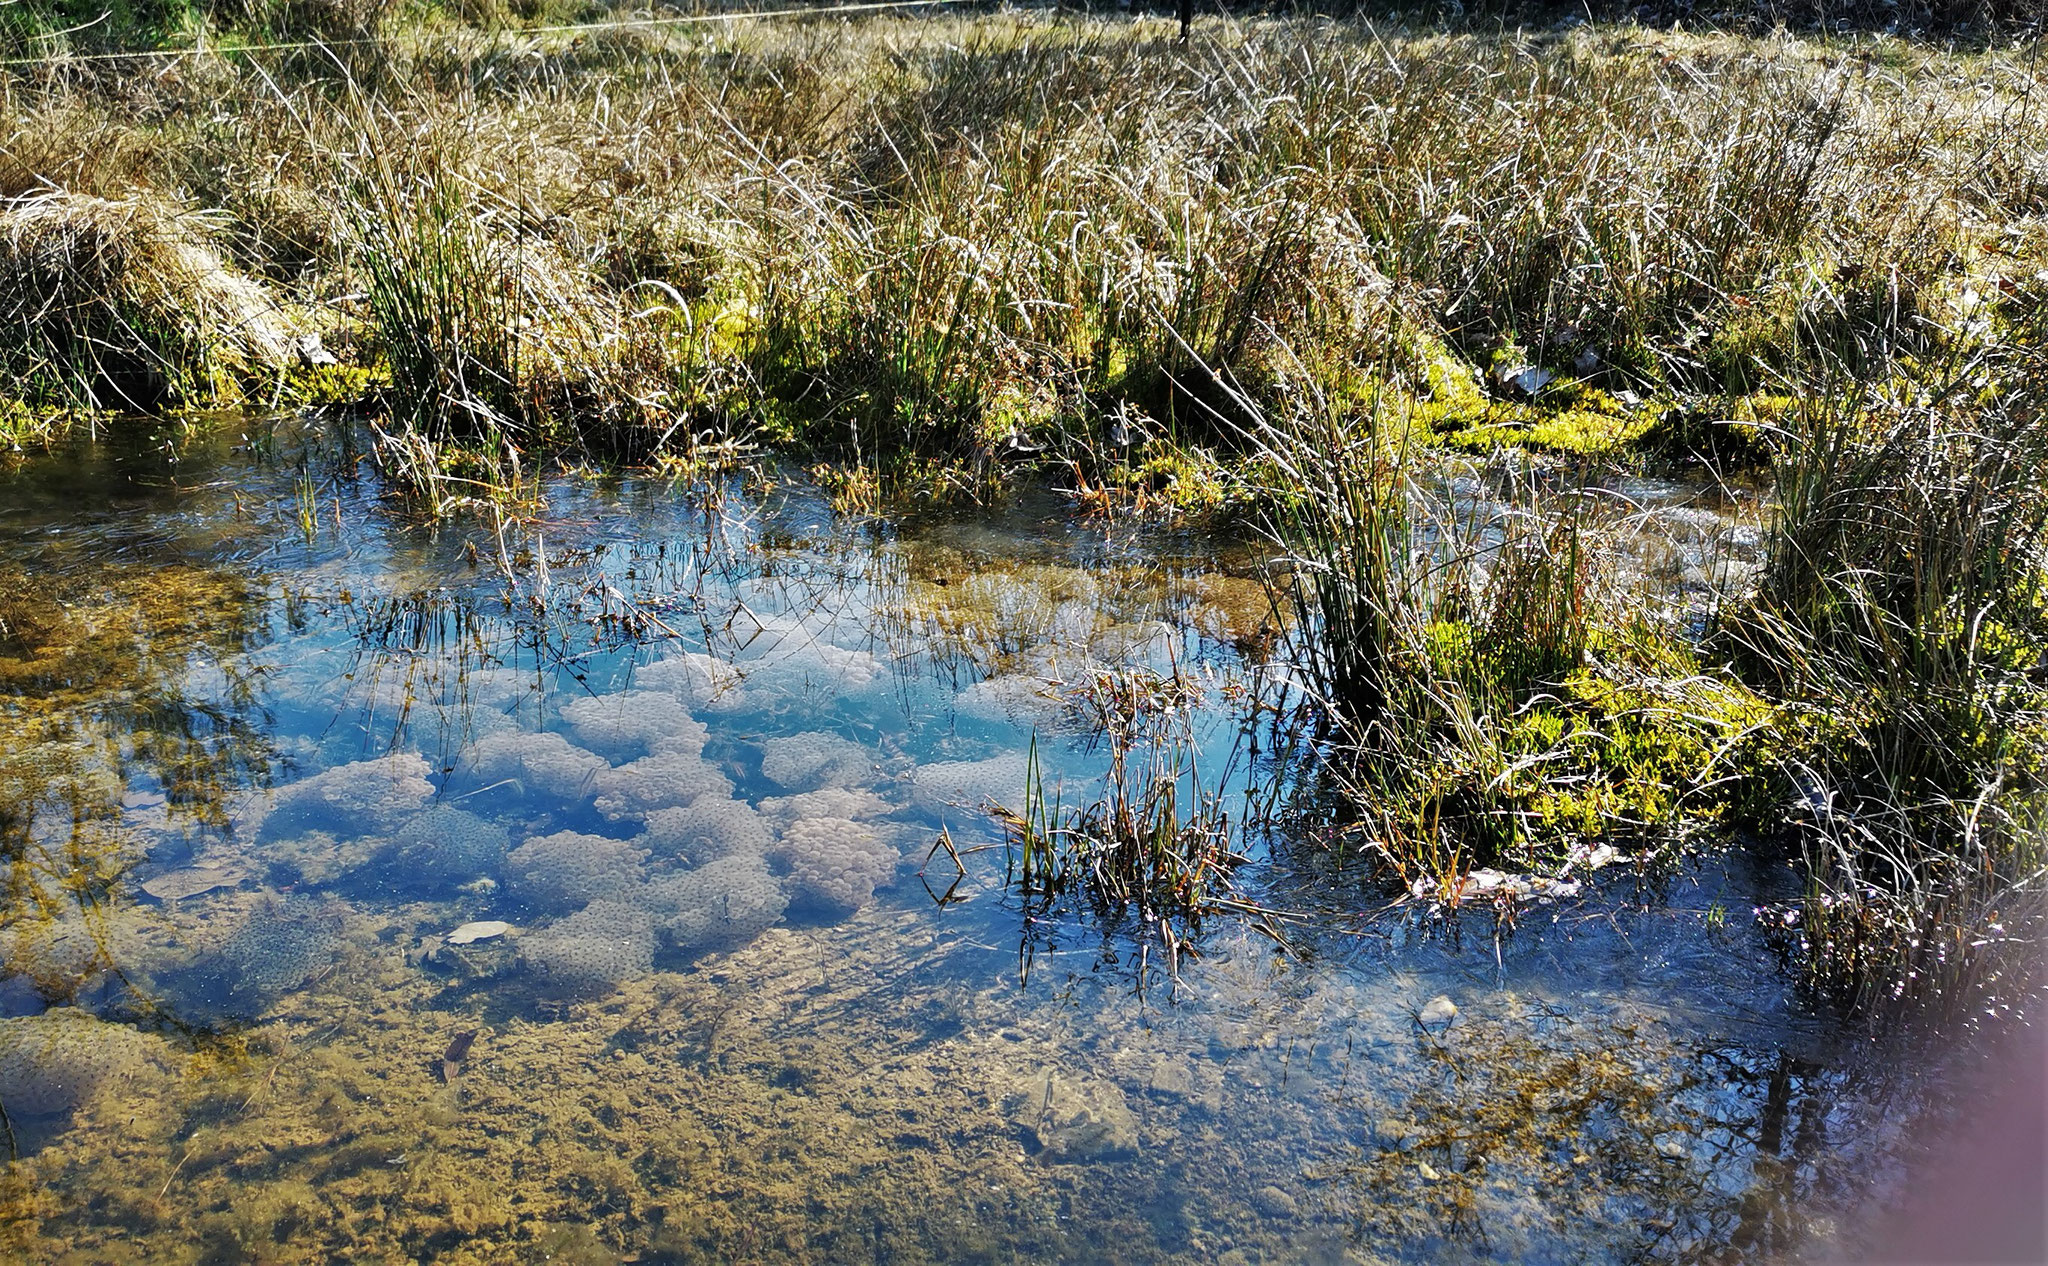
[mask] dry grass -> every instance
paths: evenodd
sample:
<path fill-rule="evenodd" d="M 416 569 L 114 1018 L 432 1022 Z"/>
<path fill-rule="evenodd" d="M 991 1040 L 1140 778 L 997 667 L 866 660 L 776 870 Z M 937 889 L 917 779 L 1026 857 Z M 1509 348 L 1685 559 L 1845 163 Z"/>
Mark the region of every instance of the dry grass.
<path fill-rule="evenodd" d="M 0 204 L 0 362 L 15 394 L 30 402 L 59 407 L 147 410 L 169 403 L 205 403 L 238 398 L 249 379 L 290 367 L 298 357 L 305 328 L 263 285 L 231 268 L 209 241 L 211 222 L 154 196 L 137 194 L 118 200 L 45 191 Z"/>
<path fill-rule="evenodd" d="M 1880 374 L 1891 355 L 1924 355 L 1941 336 L 1928 322 L 1989 276 L 2048 262 L 2035 221 L 2048 193 L 2048 130 L 2032 125 L 2040 73 L 2025 54 L 1946 54 L 1890 40 L 1734 39 L 1621 28 L 1484 35 L 1391 32 L 1308 21 L 1210 25 L 1185 49 L 1162 22 L 1016 15 L 615 34 L 551 45 L 443 27 L 407 31 L 349 85 L 334 61 L 269 67 L 199 56 L 142 76 L 49 68 L 10 84 L 0 186 L 125 197 L 135 187 L 217 211 L 240 268 L 358 320 L 365 359 L 414 341 L 504 342 L 495 322 L 365 303 L 363 246 L 398 228 L 391 198 L 429 198 L 483 260 L 548 260 L 576 294 L 514 305 L 561 319 L 524 338 L 523 359 L 568 382 L 588 363 L 591 391 L 547 392 L 547 443 L 753 433 L 870 458 L 907 453 L 987 471 L 1050 452 L 1100 469 L 1229 439 L 1217 415 L 1234 390 L 1276 409 L 1310 385 L 1347 412 L 1386 396 L 1411 409 L 1420 432 L 1590 447 L 1643 428 L 1667 405 L 1787 386 L 1816 345 Z M 414 170 L 359 198 L 367 117 Z M 1491 370 L 1510 361 L 1549 366 L 1561 379 L 1533 404 L 1495 387 Z M 400 238 L 374 252 L 402 271 L 445 264 Z M 1633 414 L 1613 400 L 1624 389 L 1652 400 Z M 659 339 L 635 316 L 660 307 Z"/>

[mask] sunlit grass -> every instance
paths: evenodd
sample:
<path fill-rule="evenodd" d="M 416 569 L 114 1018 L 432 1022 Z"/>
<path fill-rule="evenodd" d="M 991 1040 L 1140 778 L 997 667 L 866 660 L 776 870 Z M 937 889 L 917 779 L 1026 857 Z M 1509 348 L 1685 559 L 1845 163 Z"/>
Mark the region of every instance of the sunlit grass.
<path fill-rule="evenodd" d="M 1309 390 L 1347 420 L 1395 408 L 1420 440 L 1614 455 L 1642 442 L 1688 451 L 1703 435 L 1664 418 L 1742 414 L 1730 397 L 1809 390 L 1817 350 L 1872 382 L 1947 345 L 1941 318 L 1969 292 L 2010 307 L 2000 285 L 2048 262 L 2020 226 L 2034 202 L 2042 145 L 2023 105 L 2039 74 L 2026 59 L 1868 42 L 1690 36 L 1624 27 L 1532 34 L 1410 32 L 1303 20 L 1208 24 L 1183 48 L 1162 22 L 1023 14 L 536 40 L 529 58 L 464 28 L 380 18 L 372 5 L 253 12 L 248 21 L 390 32 L 375 71 L 318 57 L 274 67 L 198 56 L 152 81 L 154 99 L 196 107 L 136 112 L 114 82 L 26 76 L 12 97 L 0 196 L 48 187 L 115 198 L 145 188 L 210 208 L 228 258 L 284 310 L 309 302 L 339 355 L 389 371 L 393 464 L 423 482 L 455 470 L 487 481 L 567 448 L 628 457 L 754 438 L 875 466 L 935 461 L 964 471 L 945 486 L 975 496 L 994 472 L 1074 462 L 1091 486 L 1213 478 L 1178 457 L 1231 467 L 1234 393 L 1274 412 Z M 137 330 L 186 399 L 205 404 L 214 351 Z"/>

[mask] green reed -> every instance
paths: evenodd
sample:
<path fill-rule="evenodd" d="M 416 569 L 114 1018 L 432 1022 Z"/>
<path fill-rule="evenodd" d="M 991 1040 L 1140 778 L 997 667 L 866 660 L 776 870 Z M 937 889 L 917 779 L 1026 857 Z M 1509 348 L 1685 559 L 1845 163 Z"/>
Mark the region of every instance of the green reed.
<path fill-rule="evenodd" d="M 1776 471 L 1779 506 L 1760 592 L 1728 621 L 1749 672 L 1808 726 L 1814 740 L 1787 752 L 1802 796 L 1798 817 L 1812 883 L 1801 934 L 1823 976 L 1856 996 L 1944 994 L 2043 928 L 2043 773 L 2048 770 L 2048 432 L 2027 388 L 1982 393 L 1986 360 L 2015 357 L 2031 363 L 2010 367 L 2022 381 L 2048 382 L 2040 349 L 1995 344 L 1916 370 L 1918 390 L 1890 397 L 1844 388 L 1802 404 L 1789 425 Z"/>
<path fill-rule="evenodd" d="M 1195 683 L 1179 671 L 1167 675 L 1138 669 L 1099 674 L 1081 690 L 1077 702 L 1106 750 L 1110 762 L 1092 799 L 1067 804 L 1062 785 L 1047 793 L 1034 735 L 1020 811 L 999 810 L 1007 836 L 1010 880 L 1022 895 L 1048 905 L 1070 894 L 1081 896 L 1100 917 L 1133 914 L 1175 953 L 1190 932 L 1230 894 L 1230 875 L 1245 859 L 1233 849 L 1232 824 L 1219 786 L 1203 773 L 1192 723 Z"/>
<path fill-rule="evenodd" d="M 1528 746 L 1517 722 L 1579 667 L 1592 635 L 1594 577 L 1575 498 L 1565 498 L 1562 511 L 1515 492 L 1497 510 L 1463 509 L 1425 486 L 1405 433 L 1351 435 L 1319 411 L 1290 423 L 1262 423 L 1255 437 L 1288 491 L 1275 497 L 1269 530 L 1290 553 L 1290 569 L 1277 594 L 1291 615 L 1286 640 L 1306 719 L 1322 740 L 1322 775 L 1334 782 L 1345 813 L 1358 819 L 1351 834 L 1406 880 L 1453 886 L 1470 866 L 1489 864 L 1531 843 L 1520 771 L 1557 762 L 1560 734 Z"/>
<path fill-rule="evenodd" d="M 606 456 L 634 457 L 658 446 L 678 428 L 666 406 L 671 368 L 687 369 L 687 357 L 672 357 L 655 321 L 669 310 L 658 292 L 642 313 L 628 312 L 621 296 L 602 293 L 584 265 L 526 231 L 518 187 L 478 200 L 476 183 L 422 138 L 394 134 L 388 122 L 367 111 L 349 152 L 338 160 L 343 230 L 391 386 L 379 422 L 379 457 L 401 484 L 432 493 L 441 504 L 481 496 L 502 500 L 518 496 L 531 461 L 539 454 L 578 449 Z"/>

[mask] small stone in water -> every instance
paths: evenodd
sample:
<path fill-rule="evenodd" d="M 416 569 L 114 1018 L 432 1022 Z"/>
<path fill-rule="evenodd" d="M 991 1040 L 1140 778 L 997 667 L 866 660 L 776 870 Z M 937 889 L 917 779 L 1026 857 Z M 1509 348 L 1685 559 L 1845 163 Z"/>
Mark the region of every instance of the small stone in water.
<path fill-rule="evenodd" d="M 159 900 L 175 900 L 198 895 L 219 888 L 236 886 L 244 879 L 243 873 L 232 868 L 221 867 L 194 866 L 171 871 L 152 877 L 141 884 L 143 891 L 150 896 Z"/>
<path fill-rule="evenodd" d="M 498 937 L 511 930 L 512 924 L 500 921 L 477 921 L 464 924 L 446 937 L 447 944 L 462 945 Z"/>
<path fill-rule="evenodd" d="M 1274 1218 L 1291 1218 L 1299 1215 L 1299 1204 L 1292 1195 L 1276 1185 L 1269 1184 L 1255 1191 L 1252 1196 L 1252 1203 L 1266 1216 Z"/>
<path fill-rule="evenodd" d="M 1438 995 L 1427 1002 L 1418 1014 L 1418 1021 L 1424 1027 L 1442 1026 L 1446 1027 L 1455 1020 L 1459 1010 L 1447 995 Z"/>

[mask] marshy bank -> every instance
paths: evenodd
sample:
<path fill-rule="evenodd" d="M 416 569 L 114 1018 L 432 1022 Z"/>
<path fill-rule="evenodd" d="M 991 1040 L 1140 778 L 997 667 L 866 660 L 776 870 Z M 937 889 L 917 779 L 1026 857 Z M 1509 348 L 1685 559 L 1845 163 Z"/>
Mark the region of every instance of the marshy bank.
<path fill-rule="evenodd" d="M 101 61 L 46 37 L 0 99 L 0 336 L 9 438 L 0 603 L 11 816 L 0 1098 L 14 1147 L 6 1233 L 38 1255 L 734 1258 L 1083 1256 L 1105 1241 L 1157 1259 L 1812 1256 L 1858 1251 L 1868 1210 L 1908 1187 L 1917 1133 L 1944 1120 L 1975 1048 L 2036 1010 L 2048 700 L 2048 147 L 2036 46 L 1559 25 L 1493 33 L 1261 18 L 1198 25 L 1036 13 L 554 33 L 438 15 L 292 13 L 205 19 L 248 34 L 310 21 L 332 47 Z M 92 1075 L 64 1086 L 48 1070 L 83 1050 Z"/>
<path fill-rule="evenodd" d="M 452 475 L 506 478 L 557 453 L 682 461 L 735 444 L 792 448 L 874 468 L 889 487 L 971 497 L 1022 465 L 1060 469 L 1108 498 L 1204 508 L 1247 496 L 1238 396 L 1285 417 L 1312 397 L 1345 420 L 1393 413 L 1418 439 L 1484 453 L 1501 443 L 1561 454 L 1649 453 L 1757 464 L 1804 395 L 1909 388 L 1917 371 L 1983 344 L 2019 343 L 2040 299 L 2038 70 L 2027 45 L 1954 51 L 1896 39 L 1743 38 L 1584 25 L 1486 36 L 1310 21 L 1214 23 L 1183 48 L 1162 23 L 1031 13 L 535 35 L 390 18 L 391 42 L 322 56 L 200 53 L 133 64 L 65 58 L 10 68 L 4 153 L 10 389 L 24 436 L 54 410 L 345 399 L 374 408 L 399 477 L 429 489 Z"/>

